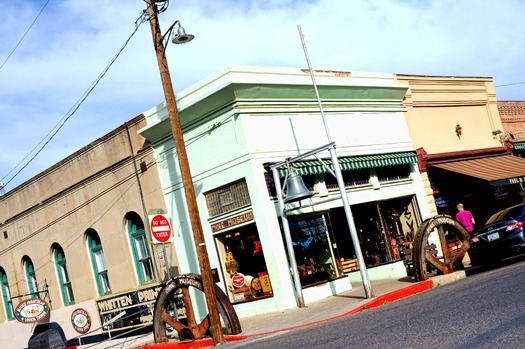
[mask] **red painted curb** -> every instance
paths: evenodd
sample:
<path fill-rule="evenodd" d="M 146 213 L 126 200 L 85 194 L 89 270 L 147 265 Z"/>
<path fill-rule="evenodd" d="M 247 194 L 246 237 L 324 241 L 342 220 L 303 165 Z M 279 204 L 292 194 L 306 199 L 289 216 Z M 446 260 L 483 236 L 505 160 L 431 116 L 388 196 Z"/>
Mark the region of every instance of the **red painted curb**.
<path fill-rule="evenodd" d="M 329 318 L 301 325 L 293 326 L 286 328 L 262 333 L 247 335 L 243 335 L 225 336 L 225 342 L 231 342 L 246 339 L 250 337 L 256 337 L 299 328 L 308 326 L 340 318 L 369 309 L 373 308 L 422 292 L 429 290 L 434 286 L 434 282 L 431 280 L 425 280 L 399 290 L 394 291 L 385 295 L 381 295 L 366 303 L 346 313 Z M 191 349 L 211 347 L 214 346 L 213 340 L 210 338 L 206 338 L 198 340 L 174 342 L 148 345 L 140 348 L 141 349 Z"/>
<path fill-rule="evenodd" d="M 412 285 L 405 288 L 394 291 L 385 295 L 379 296 L 370 301 L 365 304 L 350 311 L 341 316 L 344 316 L 356 313 L 368 309 L 374 308 L 385 304 L 391 302 L 425 291 L 430 290 L 434 284 L 432 280 L 426 280 Z"/>
<path fill-rule="evenodd" d="M 201 339 L 192 341 L 184 341 L 165 343 L 153 344 L 142 347 L 139 349 L 188 349 L 205 348 L 214 346 L 212 338 L 205 338 Z M 245 339 L 249 337 L 248 335 L 238 335 L 234 336 L 225 336 L 225 342 L 231 342 Z"/>

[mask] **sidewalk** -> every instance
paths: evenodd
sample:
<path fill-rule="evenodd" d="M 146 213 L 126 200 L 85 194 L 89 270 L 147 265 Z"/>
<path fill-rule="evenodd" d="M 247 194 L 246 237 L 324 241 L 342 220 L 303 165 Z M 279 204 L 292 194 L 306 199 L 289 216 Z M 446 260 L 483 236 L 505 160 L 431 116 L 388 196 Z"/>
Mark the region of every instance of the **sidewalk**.
<path fill-rule="evenodd" d="M 378 280 L 370 282 L 374 297 L 370 299 L 365 298 L 365 291 L 362 283 L 352 283 L 352 290 L 321 300 L 311 303 L 303 308 L 296 308 L 250 317 L 241 318 L 242 334 L 224 337 L 227 343 L 252 337 L 267 335 L 278 332 L 306 326 L 343 317 L 407 297 L 457 280 L 465 277 L 465 271 L 458 271 L 451 274 L 432 277 L 428 280 L 416 283 L 412 278 Z M 142 347 L 141 349 L 184 349 L 214 347 L 211 337 L 199 340 L 182 342 L 172 342 L 165 344 L 153 344 Z"/>

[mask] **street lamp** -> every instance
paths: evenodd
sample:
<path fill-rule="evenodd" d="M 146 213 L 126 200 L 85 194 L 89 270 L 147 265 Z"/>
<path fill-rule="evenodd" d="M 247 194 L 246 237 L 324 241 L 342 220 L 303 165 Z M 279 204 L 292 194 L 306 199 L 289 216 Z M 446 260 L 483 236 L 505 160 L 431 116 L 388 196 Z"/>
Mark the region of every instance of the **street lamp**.
<path fill-rule="evenodd" d="M 179 116 L 165 52 L 165 36 L 161 35 L 157 14 L 164 11 L 167 7 L 169 1 L 145 0 L 147 5 L 147 12 L 149 19 L 160 73 L 173 137 L 177 154 L 186 201 L 199 263 L 205 297 L 210 319 L 210 331 L 215 345 L 219 345 L 225 342 L 219 315 L 212 274 L 199 213 L 190 169 Z M 167 40 L 175 25 L 178 24 L 178 29 L 173 39 L 173 43 L 183 43 L 191 41 L 194 36 L 186 34 L 179 21 L 176 21 L 167 32 Z"/>
<path fill-rule="evenodd" d="M 331 158 L 335 176 L 339 187 L 348 226 L 360 268 L 359 268 L 362 281 L 365 292 L 366 298 L 373 298 L 373 291 L 368 276 L 367 268 L 363 256 L 361 249 L 348 198 L 338 159 L 335 148 L 335 143 L 332 142 L 326 118 L 325 117 L 323 108 L 311 65 L 304 38 L 300 25 L 298 25 L 298 29 L 308 66 L 319 107 L 327 138 L 329 143 L 328 148 Z"/>

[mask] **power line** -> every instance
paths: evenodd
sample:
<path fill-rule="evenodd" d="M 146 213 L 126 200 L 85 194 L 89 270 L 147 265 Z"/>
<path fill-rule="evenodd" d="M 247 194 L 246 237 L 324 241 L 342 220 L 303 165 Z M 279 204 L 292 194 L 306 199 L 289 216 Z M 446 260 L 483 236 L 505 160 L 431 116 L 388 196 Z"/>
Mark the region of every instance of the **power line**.
<path fill-rule="evenodd" d="M 36 17 L 26 31 L 21 38 L 7 57 L 4 61 L 0 67 L 0 71 L 1 70 L 24 39 L 25 37 L 31 29 L 48 4 L 50 0 L 48 0 L 44 5 Z"/>
<path fill-rule="evenodd" d="M 525 82 L 518 82 L 516 83 L 512 83 L 500 85 L 496 85 L 495 87 L 503 87 L 515 85 L 525 84 Z"/>
<path fill-rule="evenodd" d="M 128 44 L 132 37 L 134 36 L 141 24 L 142 24 L 148 19 L 144 11 L 136 21 L 134 30 L 113 58 L 90 86 L 70 109 L 42 140 L 30 152 L 24 159 L 20 162 L 6 175 L 1 179 L 3 180 L 19 166 L 30 154 L 34 152 L 37 147 L 44 142 L 51 133 L 51 135 L 45 142 L 36 152 L 9 180 L 4 183 L 4 188 L 8 184 L 22 172 L 36 157 L 47 145 L 54 137 L 64 125 L 76 112 L 98 84 Z"/>

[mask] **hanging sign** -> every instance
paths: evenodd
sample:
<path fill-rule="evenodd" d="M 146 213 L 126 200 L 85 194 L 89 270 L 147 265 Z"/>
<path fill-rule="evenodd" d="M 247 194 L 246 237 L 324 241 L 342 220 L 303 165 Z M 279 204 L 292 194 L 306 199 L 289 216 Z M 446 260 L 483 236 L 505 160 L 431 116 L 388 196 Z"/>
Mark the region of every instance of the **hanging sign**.
<path fill-rule="evenodd" d="M 42 320 L 49 314 L 50 308 L 47 302 L 39 298 L 32 298 L 21 302 L 15 309 L 15 316 L 18 321 L 22 323 L 34 323 Z"/>
<path fill-rule="evenodd" d="M 172 242 L 173 238 L 171 232 L 171 228 L 169 216 L 165 214 L 158 214 L 149 216 L 150 224 L 150 228 L 153 240 L 153 243 L 157 243 L 157 244 L 161 243 Z"/>
<path fill-rule="evenodd" d="M 82 308 L 78 308 L 73 311 L 71 317 L 71 321 L 72 325 L 77 332 L 83 334 L 88 332 L 91 326 L 91 318 L 88 312 Z"/>

